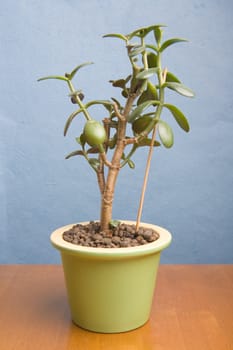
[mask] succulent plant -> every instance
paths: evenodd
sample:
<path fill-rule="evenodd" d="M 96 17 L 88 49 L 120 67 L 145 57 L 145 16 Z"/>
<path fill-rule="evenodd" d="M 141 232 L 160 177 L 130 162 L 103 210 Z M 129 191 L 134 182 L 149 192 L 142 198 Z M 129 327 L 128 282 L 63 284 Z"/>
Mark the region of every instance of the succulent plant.
<path fill-rule="evenodd" d="M 82 115 L 86 121 L 82 133 L 75 138 L 80 147 L 66 156 L 67 159 L 76 156 L 84 157 L 96 174 L 101 196 L 100 222 L 102 230 L 108 231 L 110 226 L 118 225 L 112 217 L 112 209 L 116 182 L 120 171 L 126 165 L 133 169 L 135 165 L 132 159 L 136 151 L 141 147 L 148 147 L 149 151 L 144 183 L 138 212 L 137 225 L 139 225 L 145 190 L 153 148 L 162 145 L 168 148 L 172 147 L 174 140 L 172 128 L 162 117 L 163 110 L 167 109 L 175 119 L 178 124 L 185 132 L 189 132 L 189 123 L 182 111 L 176 106 L 167 102 L 165 98 L 165 91 L 169 89 L 186 97 L 194 97 L 194 92 L 187 87 L 171 72 L 167 68 L 162 66 L 161 58 L 164 51 L 174 44 L 188 41 L 181 38 L 172 38 L 163 42 L 163 25 L 158 24 L 137 29 L 126 35 L 116 33 L 104 35 L 105 38 L 115 38 L 121 40 L 126 45 L 126 52 L 131 65 L 131 71 L 127 77 L 121 77 L 115 80 L 110 80 L 111 86 L 121 89 L 122 101 L 112 98 L 108 100 L 98 100 L 86 101 L 82 90 L 74 88 L 73 80 L 80 69 L 92 63 L 88 62 L 82 64 L 73 69 L 71 73 L 66 73 L 62 76 L 48 76 L 37 80 L 56 79 L 61 80 L 67 83 L 70 94 L 71 102 L 78 107 L 67 119 L 64 129 L 64 135 L 66 135 L 74 119 Z M 105 111 L 103 121 L 97 121 L 92 115 L 90 107 L 97 104 L 102 105 Z"/>

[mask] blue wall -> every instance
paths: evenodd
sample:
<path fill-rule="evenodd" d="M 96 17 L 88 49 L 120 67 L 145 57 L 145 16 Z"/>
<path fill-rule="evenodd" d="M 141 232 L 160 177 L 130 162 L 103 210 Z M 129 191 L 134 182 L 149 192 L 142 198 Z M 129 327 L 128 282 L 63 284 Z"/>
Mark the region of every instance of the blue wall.
<path fill-rule="evenodd" d="M 54 228 L 72 222 L 98 217 L 99 194 L 94 175 L 82 159 L 76 158 L 66 161 L 63 157 L 75 148 L 74 137 L 82 127 L 78 122 L 74 122 L 68 137 L 64 139 L 62 134 L 65 120 L 75 107 L 68 102 L 66 85 L 59 81 L 35 82 L 42 75 L 62 73 L 85 61 L 93 60 L 96 64 L 80 71 L 78 86 L 84 90 L 89 99 L 108 99 L 115 93 L 107 81 L 128 73 L 128 62 L 121 42 L 113 39 L 102 39 L 102 34 L 112 32 L 127 33 L 138 27 L 156 23 L 166 23 L 168 27 L 165 32 L 165 38 L 174 36 L 187 37 L 191 43 L 174 46 L 167 51 L 171 55 L 165 55 L 165 64 L 196 92 L 197 96 L 193 101 L 170 93 L 168 98 L 175 103 L 189 116 L 191 131 L 189 135 L 185 134 L 174 124 L 175 144 L 171 150 L 159 149 L 154 155 L 142 221 L 153 222 L 168 228 L 173 234 L 173 244 L 164 254 L 162 263 L 233 263 L 233 245 L 232 241 L 233 223 L 232 169 L 233 151 L 232 141 L 233 127 L 233 105 L 232 101 L 233 81 L 233 67 L 232 63 L 233 49 L 232 2 L 228 0 L 189 0 L 154 0 L 134 1 L 92 0 L 88 1 L 62 0 L 9 0 L 0 2 L 0 70 L 1 74 L 0 99 L 0 263 L 55 263 L 59 261 L 58 253 L 49 245 L 49 235 Z M 135 158 L 136 170 L 123 169 L 117 188 L 124 186 L 123 194 L 115 197 L 114 218 L 135 218 L 143 170 L 145 165 L 145 153 L 141 150 Z M 96 110 L 97 118 L 102 118 L 101 110 Z"/>

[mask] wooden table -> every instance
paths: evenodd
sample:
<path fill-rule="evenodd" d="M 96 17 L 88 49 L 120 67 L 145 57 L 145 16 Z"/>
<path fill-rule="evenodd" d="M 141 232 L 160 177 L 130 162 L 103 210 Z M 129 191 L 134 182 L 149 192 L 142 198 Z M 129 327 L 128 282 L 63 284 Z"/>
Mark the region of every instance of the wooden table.
<path fill-rule="evenodd" d="M 233 265 L 161 265 L 159 272 L 153 307 L 150 321 L 139 329 L 127 333 L 117 334 L 96 334 L 81 329 L 72 324 L 67 303 L 62 270 L 61 266 L 55 265 L 0 265 L 0 350 L 95 350 L 99 349 L 108 350 L 205 350 L 233 350 Z"/>

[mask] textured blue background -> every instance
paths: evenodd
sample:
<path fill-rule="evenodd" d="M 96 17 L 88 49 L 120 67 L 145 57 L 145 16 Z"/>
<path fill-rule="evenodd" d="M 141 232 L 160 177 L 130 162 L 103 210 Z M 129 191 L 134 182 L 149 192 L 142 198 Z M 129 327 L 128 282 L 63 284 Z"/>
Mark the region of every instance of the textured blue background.
<path fill-rule="evenodd" d="M 62 135 L 65 120 L 75 107 L 68 102 L 66 85 L 59 81 L 35 82 L 38 77 L 50 74 L 61 74 L 72 69 L 76 64 L 92 60 L 96 63 L 80 71 L 77 87 L 84 90 L 88 99 L 107 99 L 115 94 L 108 81 L 128 74 L 129 67 L 122 42 L 116 39 L 102 39 L 102 34 L 112 32 L 127 33 L 138 27 L 156 23 L 166 23 L 168 27 L 165 32 L 165 38 L 177 36 L 188 38 L 192 43 L 170 47 L 164 58 L 169 69 L 181 77 L 182 81 L 196 91 L 197 97 L 191 101 L 173 93 L 169 95 L 169 100 L 177 104 L 189 118 L 192 130 L 188 136 L 174 124 L 175 144 L 172 150 L 158 149 L 154 155 L 143 215 L 143 221 L 156 223 L 169 229 L 173 234 L 173 243 L 163 256 L 162 263 L 233 263 L 233 245 L 232 241 L 233 223 L 232 215 L 233 205 L 232 193 L 233 179 L 232 171 L 233 149 L 232 143 L 233 125 L 232 93 L 233 89 L 233 68 L 232 61 L 233 49 L 232 2 L 225 0 L 220 1 L 180 0 L 109 1 L 99 0 L 82 1 L 68 0 L 9 0 L 0 2 L 0 71 L 1 75 L 0 96 L 0 263 L 55 263 L 59 261 L 58 253 L 49 245 L 49 235 L 54 228 L 69 223 L 98 217 L 99 194 L 94 175 L 80 157 L 65 161 L 64 156 L 76 147 L 74 137 L 81 127 L 78 121 L 73 124 L 68 137 L 64 139 Z M 123 169 L 116 189 L 123 185 L 123 193 L 115 197 L 114 218 L 135 218 L 146 154 L 141 150 L 135 158 L 136 170 Z M 96 118 L 102 118 L 101 110 L 96 110 Z"/>

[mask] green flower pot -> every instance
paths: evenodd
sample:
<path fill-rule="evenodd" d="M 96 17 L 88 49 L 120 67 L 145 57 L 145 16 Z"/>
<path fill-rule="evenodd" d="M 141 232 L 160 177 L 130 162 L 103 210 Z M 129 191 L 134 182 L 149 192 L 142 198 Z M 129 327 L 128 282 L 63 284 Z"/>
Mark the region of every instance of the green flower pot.
<path fill-rule="evenodd" d="M 60 228 L 54 231 L 51 236 L 51 241 L 54 247 L 60 251 L 62 260 L 68 296 L 73 322 L 77 325 L 85 329 L 96 332 L 107 333 L 113 333 L 124 332 L 138 328 L 148 321 L 150 314 L 161 251 L 169 245 L 171 241 L 171 235 L 168 231 L 161 227 L 149 224 L 142 223 L 141 226 L 153 228 L 159 233 L 160 238 L 154 242 L 140 246 L 128 248 L 93 248 L 78 246 L 63 240 L 62 233 L 74 225 L 68 225 Z M 130 224 L 135 224 L 135 222 L 129 221 L 123 221 Z"/>

